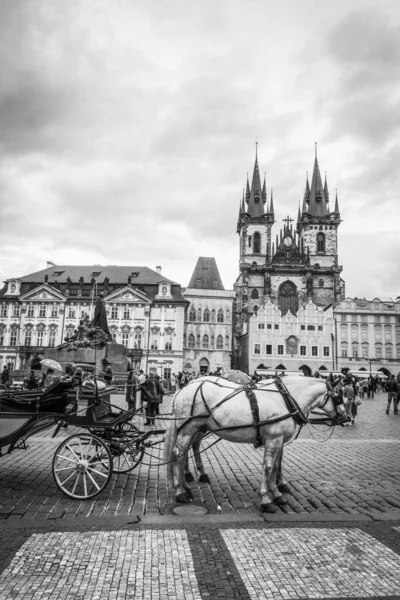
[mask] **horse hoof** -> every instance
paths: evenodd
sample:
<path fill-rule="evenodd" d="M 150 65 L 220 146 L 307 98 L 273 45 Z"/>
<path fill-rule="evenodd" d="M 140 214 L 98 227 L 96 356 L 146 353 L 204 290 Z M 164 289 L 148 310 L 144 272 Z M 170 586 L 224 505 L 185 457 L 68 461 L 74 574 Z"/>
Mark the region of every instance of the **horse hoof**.
<path fill-rule="evenodd" d="M 279 491 L 285 493 L 290 493 L 291 490 L 290 489 L 289 485 L 282 483 L 277 486 Z"/>
<path fill-rule="evenodd" d="M 194 478 L 191 472 L 189 472 L 185 474 L 185 478 L 186 482 L 188 482 L 189 483 L 194 481 Z"/>
<path fill-rule="evenodd" d="M 183 492 L 176 495 L 176 501 L 182 503 L 188 503 L 192 501 L 192 497 L 187 492 Z"/>
<path fill-rule="evenodd" d="M 261 512 L 271 513 L 275 513 L 276 512 L 276 508 L 274 507 L 272 503 L 261 503 L 260 508 L 261 508 Z"/>
<path fill-rule="evenodd" d="M 199 477 L 198 481 L 204 483 L 210 483 L 210 479 L 208 475 L 207 474 L 203 474 Z"/>
<path fill-rule="evenodd" d="M 187 497 L 191 500 L 193 499 L 193 494 L 190 488 L 188 488 L 187 490 L 186 488 L 186 493 Z"/>
<path fill-rule="evenodd" d="M 279 506 L 284 505 L 288 504 L 287 503 L 286 499 L 281 496 L 279 496 L 275 498 L 274 497 L 273 502 Z"/>

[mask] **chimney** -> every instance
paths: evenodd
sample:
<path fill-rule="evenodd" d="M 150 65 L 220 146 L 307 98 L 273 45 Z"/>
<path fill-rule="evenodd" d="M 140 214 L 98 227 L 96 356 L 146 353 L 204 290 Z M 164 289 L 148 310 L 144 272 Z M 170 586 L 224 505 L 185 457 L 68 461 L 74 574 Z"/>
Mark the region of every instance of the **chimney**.
<path fill-rule="evenodd" d="M 156 266 L 156 269 L 157 273 L 161 274 L 162 268 L 161 266 Z"/>
<path fill-rule="evenodd" d="M 55 263 L 51 262 L 52 261 L 47 261 L 47 268 L 50 268 L 56 266 Z"/>

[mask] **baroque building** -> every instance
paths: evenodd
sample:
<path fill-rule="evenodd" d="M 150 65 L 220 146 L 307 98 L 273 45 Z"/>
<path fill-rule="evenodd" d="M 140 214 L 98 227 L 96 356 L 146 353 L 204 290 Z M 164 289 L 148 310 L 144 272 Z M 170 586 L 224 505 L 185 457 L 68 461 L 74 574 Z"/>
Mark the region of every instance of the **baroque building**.
<path fill-rule="evenodd" d="M 55 347 L 62 343 L 65 336 L 72 334 L 85 314 L 93 317 L 94 301 L 98 293 L 103 292 L 107 311 L 109 327 L 113 340 L 126 346 L 127 354 L 134 368 L 155 372 L 168 379 L 172 373 L 181 370 L 183 365 L 183 342 L 185 309 L 187 304 L 179 284 L 163 276 L 159 266 L 156 271 L 142 266 L 77 266 L 48 264 L 46 269 L 18 278 L 7 280 L 0 294 L 0 366 L 8 364 L 17 369 L 29 369 L 33 359 L 40 359 L 46 347 Z"/>
<path fill-rule="evenodd" d="M 275 221 L 274 205 L 272 191 L 268 200 L 265 176 L 262 186 L 256 152 L 251 188 L 247 181 L 240 207 L 237 226 L 240 250 L 239 275 L 235 283 L 234 328 L 236 343 L 234 363 L 238 368 L 249 369 L 253 362 L 251 356 L 254 349 L 254 331 L 250 327 L 250 321 L 266 304 L 278 308 L 281 320 L 289 313 L 299 321 L 298 312 L 310 305 L 320 308 L 325 308 L 338 302 L 345 296 L 344 282 L 340 276 L 342 269 L 338 261 L 338 229 L 341 221 L 337 193 L 332 211 L 330 207 L 330 198 L 326 176 L 323 185 L 317 156 L 315 156 L 311 185 L 307 177 L 302 206 L 298 213 L 295 228 L 293 219 L 287 216 L 274 242 L 272 238 L 272 227 Z M 311 339 L 309 344 L 304 336 L 297 340 L 297 349 L 314 346 Z M 297 362 L 298 356 L 291 352 L 288 368 L 298 369 Z M 323 346 L 326 352 L 330 343 Z M 313 331 L 306 328 L 304 332 Z M 265 344 L 270 342 L 266 337 Z"/>
<path fill-rule="evenodd" d="M 214 258 L 199 257 L 188 287 L 184 291 L 184 297 L 189 303 L 186 314 L 184 342 L 184 369 L 193 372 L 215 372 L 223 368 L 231 369 L 232 343 L 232 317 L 234 294 L 234 290 L 225 290 Z"/>

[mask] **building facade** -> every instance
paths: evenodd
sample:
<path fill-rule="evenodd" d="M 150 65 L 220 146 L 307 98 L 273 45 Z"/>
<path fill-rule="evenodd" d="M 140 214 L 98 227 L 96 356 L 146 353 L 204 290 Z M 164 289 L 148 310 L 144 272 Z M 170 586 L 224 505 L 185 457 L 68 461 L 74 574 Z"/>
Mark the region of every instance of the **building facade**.
<path fill-rule="evenodd" d="M 225 290 L 214 258 L 199 257 L 188 287 L 184 291 L 184 297 L 189 303 L 186 314 L 184 342 L 184 370 L 192 372 L 215 372 L 223 368 L 231 369 L 233 326 L 232 316 L 234 295 L 234 290 Z"/>
<path fill-rule="evenodd" d="M 293 219 L 287 216 L 276 240 L 272 242 L 272 228 L 275 218 L 272 190 L 268 201 L 265 178 L 262 186 L 259 172 L 258 159 L 256 155 L 251 188 L 248 180 L 239 211 L 237 228 L 240 252 L 239 265 L 239 275 L 235 283 L 234 324 L 235 341 L 234 364 L 239 368 L 250 371 L 257 358 L 252 356 L 256 344 L 261 344 L 261 349 L 271 345 L 271 331 L 254 329 L 258 312 L 268 306 L 276 316 L 273 333 L 275 341 L 271 348 L 294 348 L 286 357 L 288 371 L 302 366 L 309 372 L 323 358 L 321 365 L 332 364 L 331 316 L 317 310 L 334 305 L 344 297 L 345 291 L 344 281 L 340 277 L 342 269 L 338 260 L 338 229 L 341 222 L 337 194 L 334 203 L 334 210 L 330 209 L 330 200 L 327 179 L 323 185 L 317 156 L 315 156 L 311 186 L 307 178 L 302 207 L 298 212 L 296 226 Z M 305 355 L 308 360 L 303 364 L 300 348 L 316 348 L 314 326 L 322 326 L 327 335 L 321 348 L 330 355 L 320 356 Z M 296 342 L 280 338 L 283 331 L 287 332 L 287 321 L 295 329 L 304 325 L 306 329 L 300 329 L 301 338 L 296 335 Z M 323 317 L 323 324 L 310 323 L 308 329 L 307 316 L 309 311 Z M 261 319 L 266 315 L 264 310 Z"/>
<path fill-rule="evenodd" d="M 335 331 L 337 360 L 339 368 L 348 367 L 353 371 L 380 371 L 387 375 L 400 373 L 400 300 L 372 298 L 363 299 L 355 298 L 346 298 L 335 306 Z"/>
<path fill-rule="evenodd" d="M 98 293 L 103 292 L 107 310 L 109 328 L 114 340 L 126 346 L 128 357 L 135 368 L 155 372 L 166 378 L 183 368 L 183 343 L 185 310 L 188 303 L 183 296 L 180 285 L 162 276 L 160 266 L 156 272 L 146 267 L 112 266 L 60 266 L 49 263 L 47 269 L 15 279 L 9 279 L 0 293 L 0 367 L 8 364 L 17 369 L 29 369 L 33 360 L 42 357 L 46 347 L 57 347 L 65 337 L 72 334 L 85 314 L 93 316 L 95 299 Z"/>

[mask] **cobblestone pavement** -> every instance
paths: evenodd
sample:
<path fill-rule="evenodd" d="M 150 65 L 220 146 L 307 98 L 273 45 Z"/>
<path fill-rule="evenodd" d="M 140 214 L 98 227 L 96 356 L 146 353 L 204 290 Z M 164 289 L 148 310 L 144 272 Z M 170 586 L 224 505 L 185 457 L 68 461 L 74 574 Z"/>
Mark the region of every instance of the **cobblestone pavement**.
<path fill-rule="evenodd" d="M 0 600 L 59 600 L 81 598 L 95 600 L 128 598 L 143 599 L 272 599 L 339 598 L 400 599 L 400 415 L 385 415 L 386 395 L 379 395 L 374 399 L 364 399 L 355 426 L 336 428 L 333 436 L 323 444 L 329 433 L 325 428 L 303 430 L 298 440 L 285 449 L 284 468 L 292 493 L 284 495 L 289 503 L 273 515 L 260 515 L 258 490 L 261 470 L 262 451 L 247 445 L 236 445 L 221 441 L 204 453 L 203 460 L 212 483 L 191 483 L 195 503 L 176 510 L 173 493 L 167 486 L 164 468 L 156 468 L 161 458 L 162 444 L 151 449 L 151 456 L 145 455 L 142 464 L 129 475 L 113 475 L 109 485 L 96 499 L 82 502 L 64 497 L 53 482 L 51 463 L 57 445 L 74 430 L 64 431 L 53 441 L 50 430 L 28 440 L 28 451 L 20 450 L 0 459 Z M 172 400 L 166 399 L 162 411 L 168 412 Z M 219 503 L 222 512 L 214 512 Z"/>
<path fill-rule="evenodd" d="M 325 427 L 304 428 L 299 438 L 285 449 L 283 466 L 285 475 L 291 485 L 291 494 L 285 494 L 288 504 L 278 509 L 282 514 L 313 515 L 319 514 L 336 515 L 342 514 L 380 516 L 400 510 L 400 415 L 385 415 L 386 393 L 371 399 L 364 399 L 355 426 L 336 427 L 333 436 L 325 443 L 320 442 L 330 434 Z M 0 501 L 0 520 L 28 518 L 60 519 L 68 517 L 110 517 L 116 515 L 157 515 L 166 511 L 174 501 L 174 494 L 167 486 L 164 467 L 157 466 L 162 459 L 162 444 L 151 449 L 150 456 L 146 453 L 140 466 L 129 474 L 114 474 L 109 484 L 96 499 L 83 501 L 69 499 L 58 490 L 53 479 L 51 466 L 54 453 L 60 441 L 74 431 L 62 430 L 55 440 L 51 438 L 52 429 L 28 440 L 28 450 L 18 450 L 0 459 L 1 496 Z M 195 481 L 191 485 L 195 503 L 206 504 L 212 511 L 219 504 L 223 514 L 259 515 L 259 490 L 263 449 L 256 450 L 250 445 L 231 444 L 221 441 L 203 454 L 203 462 L 211 480 L 211 485 Z M 171 401 L 169 397 L 163 405 L 163 411 L 169 411 Z M 202 446 L 207 446 L 215 438 L 209 438 Z M 164 422 L 160 419 L 161 428 Z"/>

